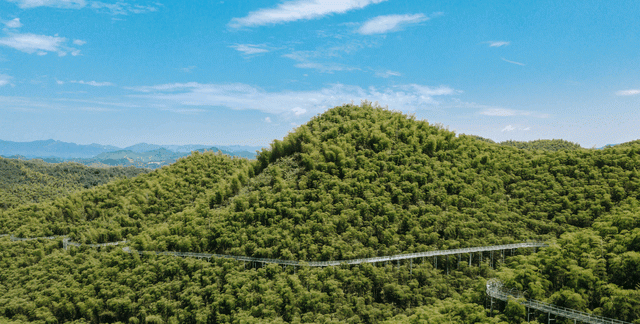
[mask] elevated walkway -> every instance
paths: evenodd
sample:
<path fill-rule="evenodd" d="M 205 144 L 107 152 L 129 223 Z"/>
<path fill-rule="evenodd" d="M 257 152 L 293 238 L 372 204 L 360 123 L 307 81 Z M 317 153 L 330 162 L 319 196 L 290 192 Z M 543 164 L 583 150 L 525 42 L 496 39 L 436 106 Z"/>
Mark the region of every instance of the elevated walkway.
<path fill-rule="evenodd" d="M 211 258 L 223 258 L 232 259 L 240 261 L 264 263 L 270 263 L 282 265 L 299 266 L 321 267 L 345 265 L 353 265 L 367 263 L 371 263 L 388 262 L 421 258 L 443 256 L 469 254 L 470 258 L 473 253 L 477 253 L 512 250 L 523 248 L 535 248 L 549 246 L 543 242 L 526 242 L 524 243 L 478 247 L 444 250 L 439 250 L 415 253 L 376 257 L 346 260 L 324 261 L 300 261 L 275 259 L 219 254 L 183 252 L 155 251 L 139 251 L 133 250 L 128 247 L 123 248 L 124 252 L 133 253 L 146 254 L 169 255 L 184 257 Z"/>
<path fill-rule="evenodd" d="M 594 324 L 632 324 L 632 323 L 591 314 L 575 310 L 557 306 L 541 301 L 525 298 L 522 292 L 512 289 L 507 289 L 504 287 L 502 282 L 497 279 L 491 279 L 487 282 L 486 289 L 487 295 L 493 298 L 505 301 L 514 300 L 530 309 L 534 309 L 548 314 L 548 321 L 551 321 L 550 315 L 558 316 L 574 320 L 574 324 L 578 322 Z"/>

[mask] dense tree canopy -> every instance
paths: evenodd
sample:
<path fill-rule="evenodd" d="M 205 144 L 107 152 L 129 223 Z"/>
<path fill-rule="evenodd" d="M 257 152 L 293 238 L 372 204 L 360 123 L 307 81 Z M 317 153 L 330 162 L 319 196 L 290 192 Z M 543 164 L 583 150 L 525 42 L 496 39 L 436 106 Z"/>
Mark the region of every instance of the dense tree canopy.
<path fill-rule="evenodd" d="M 509 286 L 528 291 L 531 297 L 632 322 L 640 316 L 639 276 L 623 275 L 640 269 L 640 212 L 638 202 L 640 195 L 640 143 L 599 150 L 582 149 L 564 141 L 539 141 L 524 149 L 455 133 L 402 114 L 364 104 L 340 106 L 319 115 L 249 161 L 210 152 L 196 153 L 167 167 L 132 178 L 123 179 L 43 203 L 22 206 L 0 213 L 0 230 L 20 236 L 68 235 L 75 241 L 89 243 L 127 239 L 131 248 L 142 250 L 208 252 L 296 260 L 335 260 L 543 239 L 555 244 L 535 254 L 526 253 L 507 258 L 505 266 L 496 271 L 483 264 L 479 267 L 449 260 L 450 275 L 445 275 L 428 263 L 350 266 L 322 269 L 266 267 L 221 260 L 209 261 L 125 254 L 118 248 L 60 250 L 60 241 L 3 243 L 1 260 L 0 294 L 9 296 L 0 316 L 17 321 L 160 322 L 366 322 L 505 322 L 519 323 L 523 318 L 518 304 L 509 304 L 495 311 L 499 316 L 490 318 L 483 308 L 485 278 L 499 276 Z M 68 274 L 45 270 L 48 266 L 72 271 Z M 47 299 L 37 287 L 45 285 Z"/>
<path fill-rule="evenodd" d="M 0 158 L 0 209 L 5 209 L 28 203 L 35 203 L 66 196 L 73 192 L 103 184 L 116 179 L 135 176 L 150 172 L 148 170 L 131 167 L 124 168 L 120 167 L 96 168 L 87 167 L 77 163 L 67 163 L 51 164 L 38 160 L 25 161 L 14 159 Z"/>

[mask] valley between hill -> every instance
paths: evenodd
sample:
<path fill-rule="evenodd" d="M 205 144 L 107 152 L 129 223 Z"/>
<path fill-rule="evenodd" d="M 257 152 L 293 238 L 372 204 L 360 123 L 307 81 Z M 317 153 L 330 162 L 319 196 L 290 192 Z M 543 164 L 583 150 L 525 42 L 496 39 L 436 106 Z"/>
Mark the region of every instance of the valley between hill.
<path fill-rule="evenodd" d="M 202 252 L 307 261 L 341 260 L 444 249 L 513 243 L 533 239 L 555 243 L 535 254 L 522 254 L 507 258 L 504 266 L 494 270 L 486 264 L 471 267 L 453 260 L 448 275 L 427 262 L 413 268 L 365 265 L 293 270 L 274 265 L 249 269 L 232 260 L 203 260 L 129 254 L 116 247 L 101 251 L 85 248 L 61 250 L 60 241 L 0 243 L 0 319 L 15 322 L 241 323 L 276 322 L 336 322 L 519 323 L 526 320 L 518 303 L 507 303 L 492 318 L 484 308 L 486 279 L 498 276 L 508 286 L 527 291 L 530 297 L 562 306 L 640 324 L 640 174 L 640 144 L 630 143 L 602 150 L 580 149 L 559 141 L 556 150 L 522 149 L 452 132 L 402 114 L 366 104 L 336 107 L 318 116 L 258 154 L 256 161 L 199 151 L 167 167 L 132 178 L 122 179 L 38 204 L 22 205 L 0 212 L 0 231 L 22 237 L 65 235 L 80 243 L 102 243 L 127 239 L 135 250 Z"/>

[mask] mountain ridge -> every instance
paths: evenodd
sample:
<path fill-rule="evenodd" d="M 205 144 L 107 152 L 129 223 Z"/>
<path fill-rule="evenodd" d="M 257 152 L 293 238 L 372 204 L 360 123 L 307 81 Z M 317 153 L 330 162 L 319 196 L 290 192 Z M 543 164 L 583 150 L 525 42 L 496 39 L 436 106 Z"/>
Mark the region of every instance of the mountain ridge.
<path fill-rule="evenodd" d="M 123 148 L 110 145 L 92 144 L 85 145 L 51 139 L 47 140 L 39 140 L 28 142 L 17 142 L 0 140 L 0 155 L 5 157 L 9 156 L 18 155 L 28 158 L 38 158 L 42 159 L 49 158 L 60 158 L 65 160 L 83 158 L 93 158 L 99 154 L 124 150 L 128 150 L 139 153 L 151 151 L 163 148 L 176 153 L 189 153 L 195 150 L 209 149 L 213 147 L 239 155 L 246 157 L 256 154 L 250 152 L 256 146 L 242 146 L 234 145 L 230 146 L 208 145 L 195 144 L 183 145 L 160 145 L 156 144 L 140 143 Z"/>

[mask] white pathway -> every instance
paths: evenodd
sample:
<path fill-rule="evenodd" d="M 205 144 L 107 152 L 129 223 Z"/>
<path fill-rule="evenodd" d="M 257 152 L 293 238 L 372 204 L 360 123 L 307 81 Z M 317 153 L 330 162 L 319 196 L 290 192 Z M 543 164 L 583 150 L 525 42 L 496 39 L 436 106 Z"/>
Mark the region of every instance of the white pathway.
<path fill-rule="evenodd" d="M 608 318 L 553 305 L 551 304 L 536 300 L 530 299 L 526 299 L 521 292 L 513 289 L 509 289 L 504 288 L 503 283 L 497 279 L 491 279 L 487 282 L 486 291 L 489 296 L 500 300 L 507 301 L 511 299 L 516 301 L 530 309 L 534 309 L 548 314 L 548 322 L 552 321 L 551 315 L 565 317 L 563 318 L 573 319 L 575 323 L 579 322 L 583 323 L 600 324 L 633 324 L 631 323 L 615 319 Z M 529 311 L 527 315 L 529 318 Z"/>

